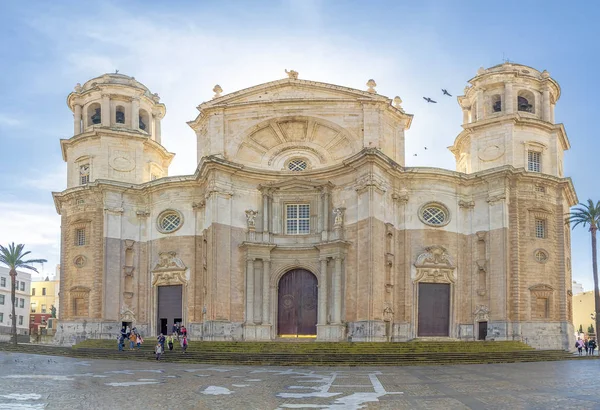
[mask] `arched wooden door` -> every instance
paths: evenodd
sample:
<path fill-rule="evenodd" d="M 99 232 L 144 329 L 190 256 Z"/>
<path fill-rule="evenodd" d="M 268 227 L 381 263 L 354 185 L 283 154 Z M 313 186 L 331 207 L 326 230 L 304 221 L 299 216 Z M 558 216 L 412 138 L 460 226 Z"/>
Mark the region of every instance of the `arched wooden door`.
<path fill-rule="evenodd" d="M 316 335 L 318 290 L 317 285 L 317 279 L 311 272 L 301 269 L 297 269 L 288 272 L 282 276 L 279 282 L 278 291 L 278 334 L 281 336 L 307 336 Z"/>

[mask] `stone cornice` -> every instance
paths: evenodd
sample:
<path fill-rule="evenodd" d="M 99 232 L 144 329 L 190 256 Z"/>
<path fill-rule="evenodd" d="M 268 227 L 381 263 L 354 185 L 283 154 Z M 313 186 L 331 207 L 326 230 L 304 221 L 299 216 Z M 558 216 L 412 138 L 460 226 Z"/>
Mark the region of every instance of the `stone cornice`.
<path fill-rule="evenodd" d="M 136 139 L 148 146 L 158 151 L 166 162 L 168 167 L 175 154 L 168 151 L 160 144 L 150 138 L 147 134 L 132 130 L 111 128 L 107 127 L 95 126 L 91 131 L 87 131 L 70 138 L 70 139 L 60 139 L 62 157 L 65 162 L 67 161 L 67 155 L 66 150 L 69 146 L 93 139 L 103 138 L 104 136 L 109 137 L 126 138 L 129 140 Z"/>
<path fill-rule="evenodd" d="M 537 118 L 532 118 L 527 115 L 517 112 L 515 113 L 487 119 L 466 124 L 463 124 L 463 130 L 455 139 L 454 144 L 448 148 L 456 157 L 459 144 L 463 139 L 471 135 L 471 131 L 480 128 L 491 126 L 496 127 L 503 124 L 512 123 L 519 126 L 524 125 L 535 128 L 541 129 L 548 132 L 556 132 L 562 147 L 565 151 L 570 149 L 570 142 L 567 136 L 563 123 L 554 124 Z"/>

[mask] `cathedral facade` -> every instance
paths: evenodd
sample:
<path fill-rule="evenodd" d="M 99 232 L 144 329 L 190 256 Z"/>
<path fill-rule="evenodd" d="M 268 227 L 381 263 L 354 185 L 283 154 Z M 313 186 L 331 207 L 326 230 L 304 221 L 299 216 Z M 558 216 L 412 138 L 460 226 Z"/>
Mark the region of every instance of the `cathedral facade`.
<path fill-rule="evenodd" d="M 197 169 L 193 175 L 167 176 L 173 155 L 162 146 L 161 121 L 166 111 L 158 96 L 133 78 L 120 74 L 105 74 L 76 87 L 66 100 L 74 115 L 74 136 L 60 142 L 68 171 L 67 190 L 52 194 L 61 219 L 62 240 L 61 321 L 56 340 L 66 345 L 87 338 L 113 338 L 122 325 L 136 326 L 145 336 L 170 332 L 174 323 L 184 323 L 192 340 L 275 340 L 282 337 L 311 337 L 325 341 L 407 341 L 415 338 L 442 337 L 466 340 L 523 340 L 538 348 L 569 348 L 572 339 L 570 233 L 563 217 L 577 201 L 571 180 L 563 176 L 563 154 L 570 146 L 563 126 L 554 122 L 554 107 L 560 96 L 560 87 L 546 72 L 510 62 L 487 69 L 480 69 L 458 101 L 463 111 L 463 129 L 450 149 L 456 159 L 456 171 L 425 167 L 405 167 L 405 134 L 414 118 L 403 110 L 400 98 L 389 99 L 376 93 L 374 80 L 363 90 L 299 79 L 297 72 L 289 71 L 286 78 L 223 95 L 218 85 L 213 99 L 198 106 L 199 116 L 188 123 L 197 136 Z"/>

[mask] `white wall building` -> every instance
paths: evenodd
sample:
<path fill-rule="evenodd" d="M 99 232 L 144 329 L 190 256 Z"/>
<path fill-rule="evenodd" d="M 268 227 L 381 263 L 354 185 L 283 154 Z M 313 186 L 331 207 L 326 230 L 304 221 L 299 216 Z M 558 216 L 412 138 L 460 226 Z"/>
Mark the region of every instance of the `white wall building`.
<path fill-rule="evenodd" d="M 15 300 L 16 304 L 17 328 L 18 335 L 27 335 L 29 331 L 30 298 L 31 288 L 31 274 L 19 271 L 16 278 L 16 296 Z M 11 301 L 11 279 L 9 274 L 10 270 L 5 267 L 0 267 L 0 341 L 9 340 L 11 331 L 12 320 Z"/>

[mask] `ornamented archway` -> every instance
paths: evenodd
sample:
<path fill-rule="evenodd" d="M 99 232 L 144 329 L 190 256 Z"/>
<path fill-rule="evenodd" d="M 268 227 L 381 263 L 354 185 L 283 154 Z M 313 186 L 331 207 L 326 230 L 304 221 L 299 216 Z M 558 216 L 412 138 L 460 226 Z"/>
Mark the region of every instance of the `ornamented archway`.
<path fill-rule="evenodd" d="M 175 251 L 159 253 L 159 259 L 152 271 L 153 300 L 151 304 L 151 331 L 155 334 L 166 331 L 169 332 L 174 322 L 181 321 L 184 325 L 187 324 L 187 312 L 185 308 L 187 305 L 187 289 L 188 279 L 186 275 L 188 269 L 178 257 Z"/>
<path fill-rule="evenodd" d="M 318 295 L 317 278 L 309 271 L 302 269 L 294 269 L 284 274 L 279 281 L 278 288 L 278 310 L 277 331 L 279 336 L 288 337 L 299 337 L 316 336 L 317 332 L 317 311 Z"/>
<path fill-rule="evenodd" d="M 415 263 L 416 273 L 413 280 L 414 286 L 413 295 L 416 300 L 413 318 L 413 324 L 415 331 L 415 336 L 451 336 L 453 320 L 453 301 L 455 277 L 455 266 L 445 247 L 434 245 L 425 248 L 425 252 L 419 255 Z"/>

